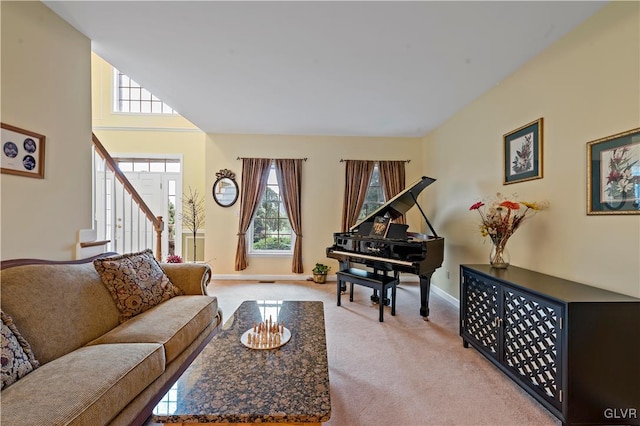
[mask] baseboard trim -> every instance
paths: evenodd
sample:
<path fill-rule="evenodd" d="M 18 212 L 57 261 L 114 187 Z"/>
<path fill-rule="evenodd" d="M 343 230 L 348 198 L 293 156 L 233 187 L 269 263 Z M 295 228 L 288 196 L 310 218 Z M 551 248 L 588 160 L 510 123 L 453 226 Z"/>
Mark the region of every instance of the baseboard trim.
<path fill-rule="evenodd" d="M 214 280 L 246 280 L 269 281 L 274 281 L 278 280 L 283 281 L 304 281 L 311 277 L 311 275 L 305 274 L 274 275 L 261 274 L 259 275 L 235 274 L 214 274 L 212 278 Z M 327 278 L 328 281 L 336 281 L 336 275 L 328 275 Z"/>
<path fill-rule="evenodd" d="M 278 275 L 267 275 L 263 274 L 257 275 L 235 274 L 214 274 L 211 280 L 252 280 L 265 282 L 278 281 L 304 281 L 312 277 L 310 275 L 300 274 Z M 459 310 L 459 300 L 454 297 L 432 283 L 431 290 L 436 294 L 455 307 Z M 401 274 L 400 278 L 400 282 L 419 282 L 419 277 L 412 274 Z M 327 282 L 337 281 L 336 275 L 327 275 Z"/>
<path fill-rule="evenodd" d="M 434 293 L 441 297 L 447 302 L 455 307 L 459 310 L 460 304 L 459 305 L 459 300 L 454 297 L 440 288 L 432 284 L 431 289 Z"/>

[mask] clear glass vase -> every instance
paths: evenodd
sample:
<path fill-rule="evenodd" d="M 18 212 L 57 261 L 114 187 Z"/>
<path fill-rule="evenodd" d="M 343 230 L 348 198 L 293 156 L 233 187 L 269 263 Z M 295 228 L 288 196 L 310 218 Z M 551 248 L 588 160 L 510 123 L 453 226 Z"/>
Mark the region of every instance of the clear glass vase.
<path fill-rule="evenodd" d="M 510 264 L 510 258 L 508 250 L 506 248 L 506 242 L 501 242 L 499 243 L 492 243 L 492 246 L 489 259 L 490 265 L 494 268 L 503 269 L 507 268 Z"/>

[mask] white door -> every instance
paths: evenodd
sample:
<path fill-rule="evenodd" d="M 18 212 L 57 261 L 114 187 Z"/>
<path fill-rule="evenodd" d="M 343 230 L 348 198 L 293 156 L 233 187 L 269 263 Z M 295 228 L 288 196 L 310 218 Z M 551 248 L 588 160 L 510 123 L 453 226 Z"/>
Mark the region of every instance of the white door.
<path fill-rule="evenodd" d="M 94 173 L 94 220 L 99 240 L 110 240 L 106 250 L 124 253 L 150 248 L 155 252 L 156 246 L 156 234 L 153 225 L 116 178 L 113 172 L 107 169 L 104 160 L 97 153 L 93 163 Z M 121 165 L 124 174 L 149 208 L 154 216 L 162 216 L 164 227 L 162 231 L 161 248 L 163 260 L 170 254 L 182 255 L 182 229 L 180 217 L 182 210 L 182 184 L 181 159 L 156 157 L 150 161 L 147 157 L 132 157 L 143 159 L 131 161 L 132 155 L 126 155 Z M 113 155 L 117 162 L 118 155 Z"/>
<path fill-rule="evenodd" d="M 137 251 L 146 247 L 151 248 L 155 253 L 155 232 L 152 225 L 129 196 L 123 193 L 122 187 L 118 184 L 115 191 L 116 203 L 116 227 L 115 232 L 116 246 L 119 252 L 126 252 Z M 163 203 L 164 197 L 162 185 L 162 173 L 134 172 L 125 172 L 124 174 L 155 216 L 166 216 L 167 208 L 166 203 Z M 164 257 L 168 243 L 163 240 L 162 251 Z"/>

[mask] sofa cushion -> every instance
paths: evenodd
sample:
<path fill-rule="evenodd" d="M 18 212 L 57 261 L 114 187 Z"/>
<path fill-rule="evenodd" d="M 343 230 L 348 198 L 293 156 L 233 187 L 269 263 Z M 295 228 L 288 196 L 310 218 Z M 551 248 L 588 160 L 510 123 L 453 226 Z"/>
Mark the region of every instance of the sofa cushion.
<path fill-rule="evenodd" d="M 29 373 L 39 366 L 38 362 L 35 358 L 28 342 L 22 336 L 14 324 L 10 316 L 0 310 L 1 326 L 1 354 L 0 359 L 1 363 L 2 389 L 4 389 Z"/>
<path fill-rule="evenodd" d="M 182 295 L 182 291 L 171 282 L 154 257 L 150 248 L 143 251 L 94 260 L 94 265 L 104 284 L 111 294 L 120 312 L 120 322 L 122 323 L 147 310 L 175 296 Z"/>
<path fill-rule="evenodd" d="M 141 314 L 122 324 L 103 336 L 89 343 L 90 345 L 116 343 L 145 342 L 162 344 L 165 349 L 166 362 L 170 363 L 192 343 L 202 331 L 206 329 L 212 322 L 217 321 L 216 316 L 218 312 L 217 298 L 209 296 L 179 296 L 171 299 Z"/>
<path fill-rule="evenodd" d="M 115 344 L 84 347 L 42 366 L 2 392 L 2 409 L 0 421 L 3 426 L 18 425 L 89 425 L 106 424 L 150 384 L 163 373 L 165 364 L 163 346 L 156 344 Z"/>
<path fill-rule="evenodd" d="M 103 284 L 92 263 L 83 264 L 53 265 L 26 265 L 0 270 L 1 294 L 0 301 L 2 310 L 11 317 L 22 335 L 30 344 L 36 359 L 43 365 L 70 352 L 83 346 L 117 326 L 119 322 L 119 313 L 108 291 Z"/>

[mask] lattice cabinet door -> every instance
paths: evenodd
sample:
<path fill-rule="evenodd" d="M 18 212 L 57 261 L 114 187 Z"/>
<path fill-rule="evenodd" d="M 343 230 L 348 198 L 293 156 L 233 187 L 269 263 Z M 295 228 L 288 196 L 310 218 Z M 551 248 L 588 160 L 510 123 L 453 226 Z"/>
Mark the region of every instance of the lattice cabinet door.
<path fill-rule="evenodd" d="M 561 349 L 563 306 L 551 303 L 545 300 L 536 298 L 530 294 L 521 292 L 507 287 L 502 287 L 503 316 L 502 322 L 503 332 L 503 343 L 502 364 L 509 370 L 527 384 L 529 388 L 535 391 L 559 409 L 561 409 L 562 397 L 562 383 L 561 360 L 559 356 Z"/>
<path fill-rule="evenodd" d="M 465 340 L 469 340 L 481 346 L 489 353 L 486 354 L 498 359 L 499 355 L 499 336 L 498 303 L 499 299 L 498 294 L 499 288 L 493 283 L 489 281 L 481 279 L 473 273 L 464 272 L 462 277 L 463 283 L 461 290 L 462 309 L 461 324 L 461 334 Z M 465 348 L 469 345 L 465 342 Z"/>

